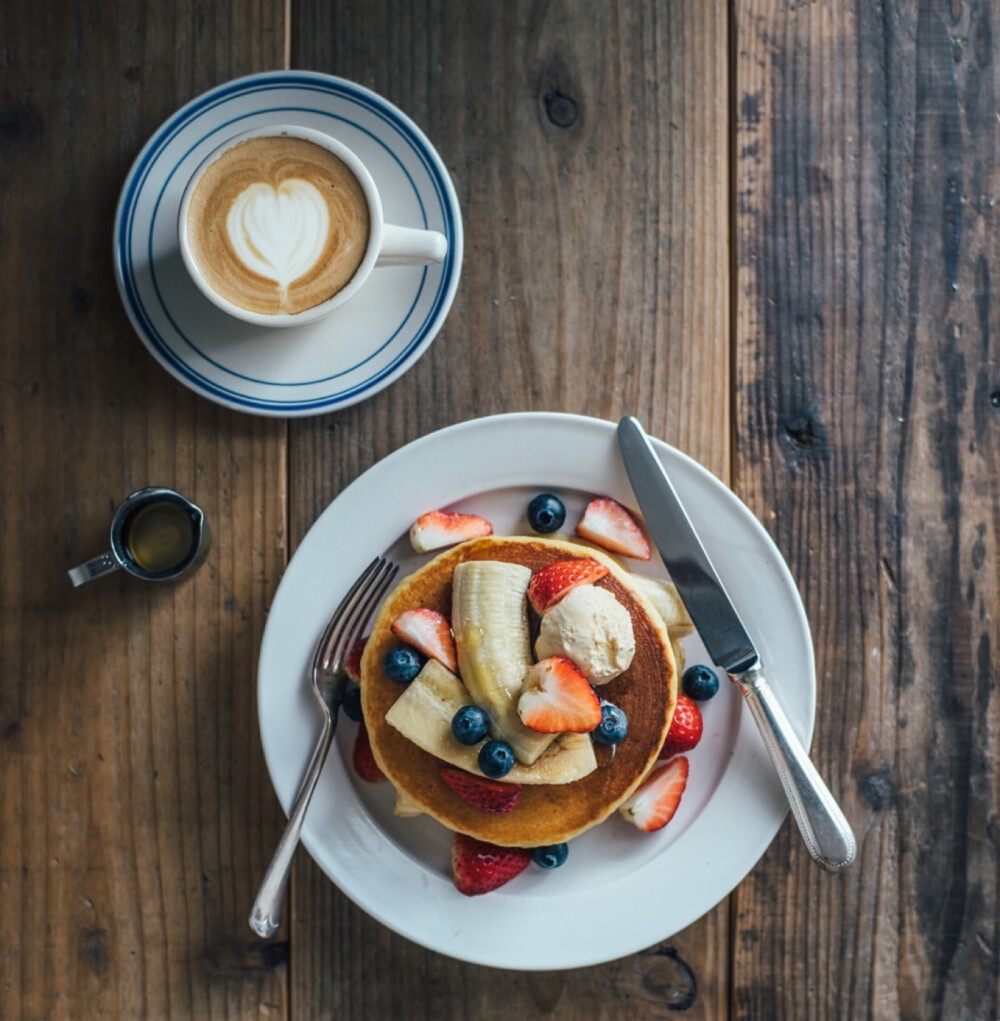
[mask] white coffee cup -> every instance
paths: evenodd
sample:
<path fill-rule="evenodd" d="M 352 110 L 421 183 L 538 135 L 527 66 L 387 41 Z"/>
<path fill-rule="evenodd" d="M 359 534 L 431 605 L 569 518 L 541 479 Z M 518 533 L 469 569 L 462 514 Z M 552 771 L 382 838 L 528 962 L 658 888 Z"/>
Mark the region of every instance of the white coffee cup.
<path fill-rule="evenodd" d="M 178 217 L 179 248 L 185 266 L 193 282 L 214 305 L 234 317 L 255 325 L 281 327 L 300 325 L 317 320 L 349 301 L 363 286 L 372 270 L 378 267 L 423 264 L 443 261 L 447 253 L 448 241 L 440 232 L 385 223 L 380 195 L 372 176 L 357 155 L 341 142 L 319 131 L 295 125 L 272 125 L 241 133 L 228 139 L 209 154 L 196 169 L 187 184 L 181 200 Z M 251 139 L 282 136 L 304 139 L 332 152 L 349 168 L 361 186 L 368 207 L 369 219 L 368 241 L 360 264 L 348 282 L 328 299 L 296 313 L 264 313 L 246 309 L 229 300 L 214 289 L 200 270 L 189 235 L 188 214 L 193 195 L 206 170 L 234 147 Z"/>

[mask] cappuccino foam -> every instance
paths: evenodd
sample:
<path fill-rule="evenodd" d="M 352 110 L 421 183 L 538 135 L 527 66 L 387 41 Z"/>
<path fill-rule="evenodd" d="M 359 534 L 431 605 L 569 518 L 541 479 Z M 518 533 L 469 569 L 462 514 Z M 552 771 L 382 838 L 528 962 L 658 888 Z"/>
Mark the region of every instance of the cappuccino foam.
<path fill-rule="evenodd" d="M 283 135 L 248 139 L 229 150 L 207 168 L 193 192 L 186 219 L 190 250 L 203 277 L 214 292 L 243 309 L 261 314 L 297 313 L 328 300 L 351 280 L 365 255 L 370 229 L 368 204 L 358 178 L 338 156 L 308 140 Z"/>

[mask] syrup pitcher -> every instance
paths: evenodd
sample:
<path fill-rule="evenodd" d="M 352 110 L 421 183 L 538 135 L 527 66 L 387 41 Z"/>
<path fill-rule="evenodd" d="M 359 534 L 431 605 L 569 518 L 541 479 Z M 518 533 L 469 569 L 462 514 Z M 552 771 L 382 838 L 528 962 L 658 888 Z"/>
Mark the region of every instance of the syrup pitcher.
<path fill-rule="evenodd" d="M 70 570 L 68 574 L 75 587 L 107 574 L 121 569 L 138 578 L 153 581 L 173 581 L 195 569 L 207 554 L 210 544 L 210 532 L 203 512 L 198 506 L 172 489 L 156 487 L 143 489 L 129 495 L 114 513 L 110 530 L 110 550 Z"/>

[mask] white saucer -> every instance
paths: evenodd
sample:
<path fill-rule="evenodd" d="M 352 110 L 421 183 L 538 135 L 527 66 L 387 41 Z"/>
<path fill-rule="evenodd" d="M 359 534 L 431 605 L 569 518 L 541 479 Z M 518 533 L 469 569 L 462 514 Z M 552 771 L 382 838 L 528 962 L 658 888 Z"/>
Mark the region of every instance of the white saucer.
<path fill-rule="evenodd" d="M 624 956 L 661 941 L 698 918 L 729 893 L 755 864 L 777 832 L 788 809 L 780 782 L 738 689 L 724 680 L 719 693 L 703 706 L 705 729 L 702 741 L 689 755 L 691 775 L 677 814 L 659 833 L 640 833 L 617 815 L 572 841 L 567 864 L 551 872 L 533 866 L 494 893 L 469 899 L 456 891 L 450 874 L 450 832 L 429 817 L 410 819 L 394 816 L 391 785 L 361 782 L 352 768 L 350 755 L 358 726 L 342 716 L 337 733 L 338 753 L 330 754 L 302 831 L 304 846 L 331 879 L 374 918 L 422 945 L 465 961 L 520 970 L 575 968 Z M 363 474 L 334 500 L 304 537 L 281 580 L 266 622 L 258 670 L 258 711 L 265 759 L 279 799 L 287 812 L 320 728 L 307 676 L 313 647 L 333 609 L 374 554 L 386 551 L 406 575 L 430 557 L 415 555 L 406 538 L 411 522 L 424 511 L 442 506 L 485 515 L 499 534 L 530 534 L 524 511 L 534 493 L 555 491 L 567 504 L 566 532 L 571 531 L 591 495 L 608 495 L 634 508 L 633 494 L 619 456 L 613 423 L 569 415 L 525 413 L 472 420 L 426 436 L 393 453 Z M 749 510 L 709 472 L 673 448 L 653 442 L 766 666 L 770 683 L 806 748 L 813 730 L 816 681 L 808 623 L 795 584 L 777 548 Z M 689 664 L 710 662 L 701 640 L 695 634 L 683 641 Z M 657 557 L 632 569 L 666 576 Z"/>
<path fill-rule="evenodd" d="M 411 367 L 438 334 L 457 291 L 463 252 L 462 218 L 455 191 L 444 163 L 426 137 L 406 115 L 376 93 L 346 80 L 313 72 L 285 71 L 254 75 L 221 85 L 190 102 L 161 126 L 139 154 L 128 175 L 119 201 L 114 234 L 115 273 L 126 312 L 143 342 L 160 364 L 190 389 L 222 405 L 260 415 L 294 417 L 321 414 L 352 405 L 382 390 Z M 377 268 L 358 296 L 316 323 L 283 329 L 255 327 L 230 318 L 205 299 L 186 274 L 178 248 L 176 224 L 179 204 L 187 179 L 204 157 L 225 139 L 249 128 L 287 122 L 315 128 L 340 139 L 365 162 L 381 192 L 386 222 L 438 230 L 447 237 L 450 251 L 441 265 Z"/>

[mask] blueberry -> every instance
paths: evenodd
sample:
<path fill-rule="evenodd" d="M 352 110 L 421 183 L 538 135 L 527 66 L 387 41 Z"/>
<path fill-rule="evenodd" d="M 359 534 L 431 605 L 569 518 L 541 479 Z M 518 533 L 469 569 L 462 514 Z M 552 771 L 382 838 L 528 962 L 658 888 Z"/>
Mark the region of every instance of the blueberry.
<path fill-rule="evenodd" d="M 618 707 L 608 702 L 602 702 L 602 716 L 601 721 L 591 733 L 592 739 L 599 744 L 615 745 L 623 740 L 628 734 L 628 721 L 624 712 Z"/>
<path fill-rule="evenodd" d="M 542 868 L 547 869 L 557 868 L 564 864 L 568 856 L 568 844 L 564 842 L 556 844 L 537 847 L 532 849 L 531 854 L 533 861 Z"/>
<path fill-rule="evenodd" d="M 682 678 L 682 687 L 685 694 L 695 701 L 705 701 L 712 698 L 717 692 L 719 687 L 718 675 L 709 667 L 701 664 L 697 664 L 690 667 L 684 671 Z"/>
<path fill-rule="evenodd" d="M 361 694 L 360 688 L 356 686 L 350 686 L 344 694 L 341 703 L 341 707 L 345 714 L 352 720 L 356 722 L 362 722 Z"/>
<path fill-rule="evenodd" d="M 483 774 L 492 779 L 499 779 L 507 775 L 513 767 L 515 762 L 513 750 L 510 745 L 503 741 L 491 740 L 483 745 L 478 754 L 478 765 Z"/>
<path fill-rule="evenodd" d="M 560 499 L 551 494 L 544 493 L 536 496 L 530 501 L 527 510 L 527 517 L 530 527 L 535 531 L 542 534 L 555 532 L 563 525 L 566 514 L 565 506 Z"/>
<path fill-rule="evenodd" d="M 427 659 L 410 646 L 401 645 L 395 647 L 388 652 L 383 661 L 383 668 L 390 679 L 399 683 L 408 683 L 414 679 L 422 668 Z"/>
<path fill-rule="evenodd" d="M 489 734 L 489 719 L 486 713 L 478 707 L 473 705 L 466 705 L 459 709 L 452 718 L 451 728 L 456 740 L 465 745 L 475 745 Z"/>

